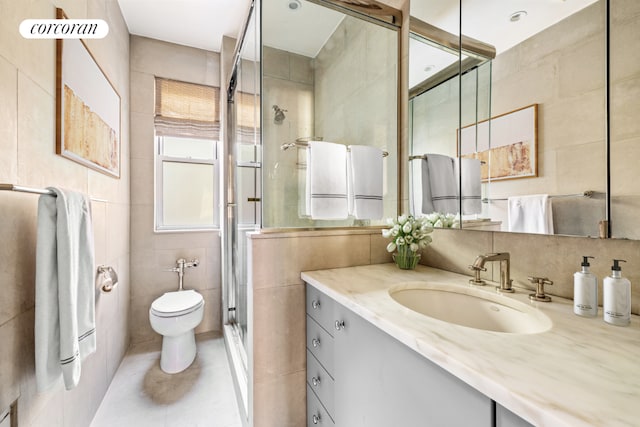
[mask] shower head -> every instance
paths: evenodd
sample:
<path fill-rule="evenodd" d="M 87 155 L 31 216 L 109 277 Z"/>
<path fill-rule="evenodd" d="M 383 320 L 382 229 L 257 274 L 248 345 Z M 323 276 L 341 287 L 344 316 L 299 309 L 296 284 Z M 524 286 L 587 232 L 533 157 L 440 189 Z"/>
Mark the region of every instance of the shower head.
<path fill-rule="evenodd" d="M 288 111 L 283 109 L 282 109 L 276 105 L 273 105 L 272 107 L 275 113 L 274 119 L 274 123 L 277 124 L 282 124 L 282 123 L 285 118 L 285 114 L 283 113 Z"/>

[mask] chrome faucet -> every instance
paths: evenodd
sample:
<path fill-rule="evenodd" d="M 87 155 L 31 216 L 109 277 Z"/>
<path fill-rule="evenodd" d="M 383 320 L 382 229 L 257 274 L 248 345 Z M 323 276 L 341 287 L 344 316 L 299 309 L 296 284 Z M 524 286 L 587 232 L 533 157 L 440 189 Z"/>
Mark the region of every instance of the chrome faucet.
<path fill-rule="evenodd" d="M 184 269 L 187 268 L 196 267 L 199 265 L 199 261 L 196 257 L 190 261 L 181 258 L 176 261 L 177 267 L 167 269 L 164 271 L 174 272 L 178 273 L 179 277 L 179 291 L 183 291 L 183 287 Z"/>
<path fill-rule="evenodd" d="M 480 271 L 487 271 L 484 266 L 487 261 L 500 261 L 500 286 L 498 289 L 503 292 L 514 292 L 512 285 L 512 280 L 510 277 L 510 255 L 507 251 L 502 253 L 492 253 L 478 256 L 469 268 L 474 272 L 474 278 L 469 280 L 470 284 L 481 286 L 486 285 L 486 282 L 480 278 Z"/>

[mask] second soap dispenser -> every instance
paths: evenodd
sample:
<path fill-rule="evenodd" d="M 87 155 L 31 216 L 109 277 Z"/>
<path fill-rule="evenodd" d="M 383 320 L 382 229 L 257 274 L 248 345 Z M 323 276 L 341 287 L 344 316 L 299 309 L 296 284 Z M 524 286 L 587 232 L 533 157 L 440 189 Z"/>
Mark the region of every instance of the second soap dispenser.
<path fill-rule="evenodd" d="M 589 271 L 589 258 L 595 258 L 591 256 L 583 256 L 583 261 L 581 265 L 581 271 L 574 273 L 574 313 L 581 316 L 590 317 L 594 317 L 598 315 L 597 277 Z"/>
<path fill-rule="evenodd" d="M 612 267 L 611 276 L 606 277 L 603 282 L 603 297 L 604 320 L 608 323 L 620 326 L 627 326 L 630 324 L 631 302 L 631 285 L 629 280 L 622 277 L 619 262 L 627 262 L 624 260 L 613 259 L 614 263 Z"/>

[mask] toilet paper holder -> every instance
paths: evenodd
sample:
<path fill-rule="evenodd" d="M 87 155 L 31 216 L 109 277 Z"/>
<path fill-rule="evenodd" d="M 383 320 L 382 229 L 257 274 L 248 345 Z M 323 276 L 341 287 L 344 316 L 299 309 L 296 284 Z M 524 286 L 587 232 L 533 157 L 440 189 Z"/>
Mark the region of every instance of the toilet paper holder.
<path fill-rule="evenodd" d="M 105 293 L 109 293 L 110 292 L 117 287 L 118 282 L 118 278 L 117 274 L 114 269 L 110 266 L 101 265 L 97 267 L 97 273 L 96 280 L 99 284 L 100 290 Z"/>

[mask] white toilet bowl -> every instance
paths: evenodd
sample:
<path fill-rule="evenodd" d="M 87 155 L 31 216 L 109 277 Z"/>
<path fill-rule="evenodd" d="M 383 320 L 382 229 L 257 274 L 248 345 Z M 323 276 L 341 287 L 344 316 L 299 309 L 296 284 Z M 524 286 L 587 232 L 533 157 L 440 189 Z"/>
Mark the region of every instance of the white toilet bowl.
<path fill-rule="evenodd" d="M 154 300 L 149 311 L 149 318 L 153 330 L 163 336 L 160 366 L 163 371 L 171 374 L 180 372 L 190 366 L 196 355 L 196 347 L 194 329 L 203 320 L 204 302 L 202 295 L 193 290 L 182 290 L 184 291 L 168 292 Z"/>

